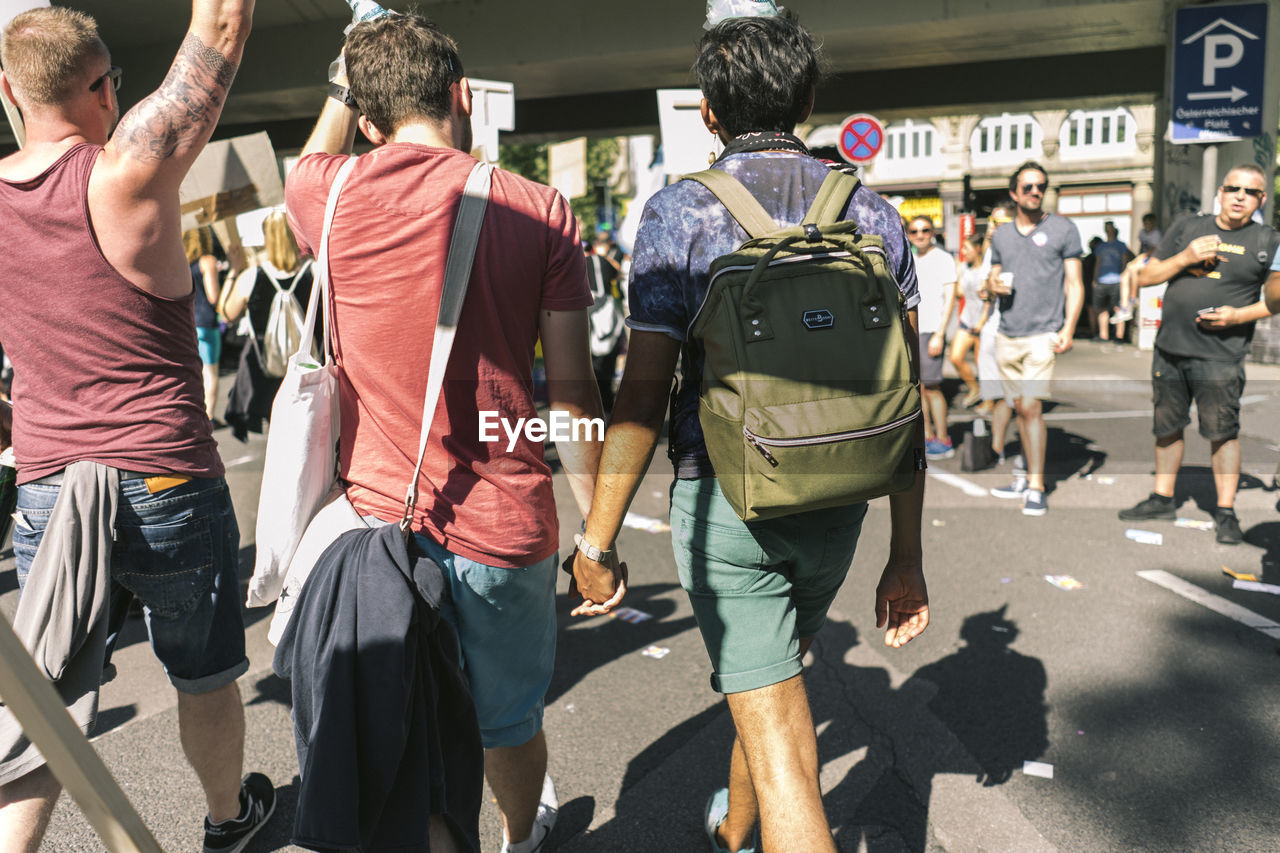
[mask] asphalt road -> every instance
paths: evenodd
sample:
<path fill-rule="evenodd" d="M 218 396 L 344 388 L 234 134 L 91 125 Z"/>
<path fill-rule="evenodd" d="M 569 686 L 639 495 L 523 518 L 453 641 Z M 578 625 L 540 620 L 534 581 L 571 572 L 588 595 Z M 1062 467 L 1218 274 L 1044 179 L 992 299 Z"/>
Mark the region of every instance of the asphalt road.
<path fill-rule="evenodd" d="M 1250 365 L 1243 419 L 1244 486 L 1237 503 L 1247 542 L 1234 548 L 1215 544 L 1213 532 L 1164 524 L 1125 524 L 1114 513 L 1148 494 L 1152 470 L 1147 356 L 1084 342 L 1061 359 L 1051 412 L 1049 515 L 1031 519 L 981 490 L 1004 482 L 1006 472 L 963 473 L 956 458 L 932 467 L 923 527 L 934 622 L 923 636 L 902 650 L 885 649 L 874 629 L 871 595 L 888 551 L 888 502 L 873 501 L 853 568 L 811 656 L 807 679 L 818 729 L 824 798 L 842 851 L 1266 851 L 1280 848 L 1280 687 L 1276 639 L 1264 632 L 1280 621 L 1280 595 L 1233 589 L 1223 565 L 1280 585 L 1280 519 L 1271 485 L 1280 415 L 1280 368 Z M 707 659 L 674 571 L 667 534 L 629 527 L 619 543 L 634 583 L 626 604 L 654 617 L 637 624 L 606 618 L 572 621 L 562 592 L 557 672 L 547 700 L 546 727 L 562 809 L 551 847 L 571 853 L 705 851 L 700 814 L 709 791 L 723 784 L 732 729 L 725 703 L 709 689 Z M 178 745 L 174 696 L 135 621 L 115 659 L 119 675 L 104 688 L 96 746 L 165 850 L 199 850 L 204 802 Z M 267 609 L 248 611 L 251 670 L 241 681 L 248 723 L 247 768 L 266 771 L 280 787 L 280 811 L 250 850 L 292 850 L 288 842 L 297 786 L 287 685 L 271 675 Z M 249 568 L 263 441 L 239 444 L 225 430 L 218 434 L 241 521 L 244 568 Z M 1206 444 L 1193 434 L 1178 488 L 1184 518 L 1208 520 L 1214 504 Z M 62 798 L 44 848 L 53 852 L 103 849 L 73 803 Z M 661 524 L 667 517 L 668 464 L 660 452 L 632 512 Z M 11 555 L 0 564 L 0 609 L 11 615 L 17 597 Z M 500 846 L 496 812 L 486 801 L 482 832 L 486 853 Z M 1130 526 L 1160 532 L 1164 544 L 1146 545 L 1124 538 Z M 556 478 L 566 532 L 578 521 L 564 483 Z M 1065 590 L 1046 581 L 1045 575 L 1068 575 L 1082 586 Z M 1051 766 L 1052 778 L 1032 774 L 1026 760 Z M 641 653 L 650 644 L 670 650 L 658 659 Z M 957 413 L 952 431 L 959 437 L 966 414 Z"/>

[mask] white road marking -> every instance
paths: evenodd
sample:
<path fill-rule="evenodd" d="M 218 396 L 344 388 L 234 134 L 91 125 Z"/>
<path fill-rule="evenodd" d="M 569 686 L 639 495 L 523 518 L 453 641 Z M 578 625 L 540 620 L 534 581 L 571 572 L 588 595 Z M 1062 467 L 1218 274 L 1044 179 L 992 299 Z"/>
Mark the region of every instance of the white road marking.
<path fill-rule="evenodd" d="M 252 462 L 258 459 L 259 457 L 252 455 L 248 455 L 224 462 L 224 468 L 229 468 L 234 467 Z"/>
<path fill-rule="evenodd" d="M 976 497 L 988 496 L 988 490 L 969 480 L 942 470 L 931 468 L 927 470 L 928 476 L 946 484 L 962 490 L 968 495 Z"/>
<path fill-rule="evenodd" d="M 1250 628 L 1254 629 L 1273 639 L 1280 639 L 1280 624 L 1179 578 L 1167 572 L 1159 570 L 1137 571 L 1139 577 L 1156 584 Z"/>
<path fill-rule="evenodd" d="M 1050 412 L 1043 415 L 1045 422 L 1056 421 L 1098 420 L 1148 417 L 1152 415 L 1152 408 L 1145 409 L 1090 412 Z"/>

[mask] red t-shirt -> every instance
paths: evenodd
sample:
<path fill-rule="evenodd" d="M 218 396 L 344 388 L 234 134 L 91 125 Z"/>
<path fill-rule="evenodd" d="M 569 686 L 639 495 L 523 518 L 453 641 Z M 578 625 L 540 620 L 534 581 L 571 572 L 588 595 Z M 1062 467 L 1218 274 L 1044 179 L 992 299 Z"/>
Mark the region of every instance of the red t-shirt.
<path fill-rule="evenodd" d="M 531 381 L 540 310 L 578 310 L 592 305 L 576 223 L 567 202 L 553 189 L 496 169 L 470 282 L 424 462 L 414 525 L 454 554 L 491 565 L 512 568 L 528 566 L 554 554 L 559 538 L 551 476 L 540 445 L 521 436 L 509 453 L 503 429 L 498 442 L 480 442 L 479 412 L 491 411 L 510 422 L 536 417 Z M 402 517 L 404 496 L 417 454 L 426 379 L 446 259 L 462 189 L 476 161 L 464 152 L 395 142 L 361 156 L 342 191 L 331 232 L 330 251 L 336 358 L 341 370 L 340 472 L 356 510 L 393 522 Z M 328 192 L 345 156 L 314 154 L 300 159 L 288 179 L 286 194 L 289 219 L 303 251 L 318 252 Z"/>

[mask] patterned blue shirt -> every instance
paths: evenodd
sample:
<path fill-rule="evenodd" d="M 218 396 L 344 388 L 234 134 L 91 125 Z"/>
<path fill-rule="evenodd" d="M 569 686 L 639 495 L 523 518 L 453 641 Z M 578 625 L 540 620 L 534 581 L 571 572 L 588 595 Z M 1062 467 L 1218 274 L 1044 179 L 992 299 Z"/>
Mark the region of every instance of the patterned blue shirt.
<path fill-rule="evenodd" d="M 634 246 L 629 292 L 630 315 L 627 322 L 632 329 L 665 334 L 683 343 L 679 385 L 672 399 L 669 452 L 680 480 L 713 476 L 698 417 L 698 397 L 704 358 L 701 345 L 687 331 L 706 295 L 712 262 L 748 241 L 749 236 L 708 189 L 695 181 L 681 181 L 658 192 L 645 207 Z M 801 223 L 830 169 L 822 161 L 797 153 L 760 152 L 731 155 L 716 164 L 743 183 L 781 226 Z M 898 211 L 872 191 L 860 185 L 842 218 L 855 220 L 863 233 L 882 236 L 890 269 L 910 310 L 920 302 L 914 265 Z"/>

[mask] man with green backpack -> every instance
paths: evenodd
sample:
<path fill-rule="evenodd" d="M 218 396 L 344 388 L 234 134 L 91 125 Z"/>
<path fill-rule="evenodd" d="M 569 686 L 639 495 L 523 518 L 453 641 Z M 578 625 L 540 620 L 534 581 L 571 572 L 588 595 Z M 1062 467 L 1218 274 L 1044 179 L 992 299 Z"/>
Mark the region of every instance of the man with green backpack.
<path fill-rule="evenodd" d="M 916 277 L 898 212 L 851 176 L 814 158 L 791 132 L 811 109 L 819 62 L 813 38 L 789 18 L 769 15 L 717 21 L 704 38 L 696 68 L 702 90 L 704 124 L 728 146 L 712 168 L 660 191 L 647 205 L 635 244 L 630 293 L 630 351 L 574 568 L 586 613 L 598 610 L 623 580 L 598 561 L 607 558 L 657 443 L 671 397 L 670 455 L 675 466 L 671 518 L 675 562 L 713 663 L 712 687 L 726 694 L 737 730 L 728 788 L 712 793 L 704 822 L 713 851 L 753 851 L 752 832 L 759 817 L 765 850 L 836 851 L 821 801 L 815 734 L 801 675 L 801 659 L 849 570 L 869 498 L 890 494 L 892 518 L 890 557 L 876 592 L 875 616 L 889 646 L 899 647 L 922 632 L 930 620 L 919 539 L 924 465 L 915 329 Z M 673 395 L 670 384 L 682 357 L 681 380 Z"/>

